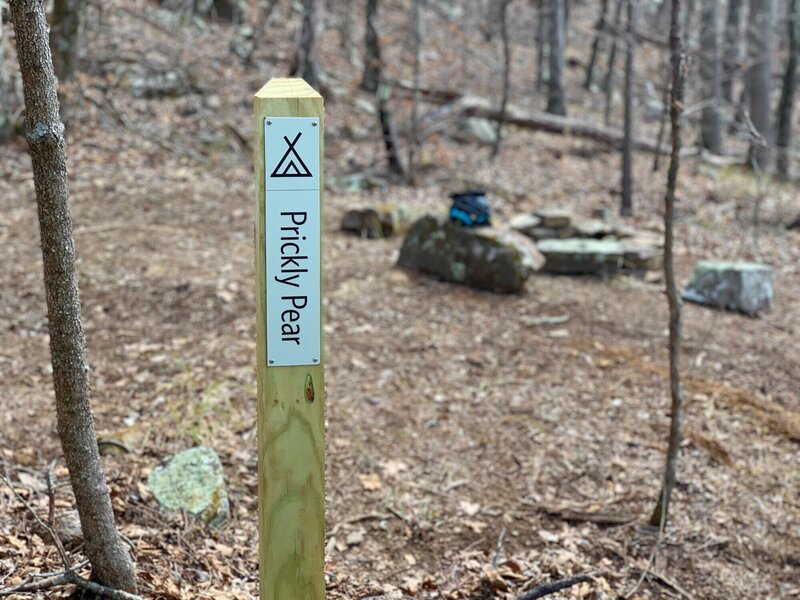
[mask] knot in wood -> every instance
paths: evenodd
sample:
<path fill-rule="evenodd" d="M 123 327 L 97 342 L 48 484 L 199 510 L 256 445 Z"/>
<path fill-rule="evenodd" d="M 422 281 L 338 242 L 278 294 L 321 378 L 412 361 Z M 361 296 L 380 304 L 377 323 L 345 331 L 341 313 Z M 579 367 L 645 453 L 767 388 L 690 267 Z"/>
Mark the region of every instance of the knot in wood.
<path fill-rule="evenodd" d="M 46 139 L 51 133 L 50 129 L 46 124 L 39 122 L 29 129 L 26 136 L 28 141 L 31 143 L 40 143 L 46 140 Z"/>

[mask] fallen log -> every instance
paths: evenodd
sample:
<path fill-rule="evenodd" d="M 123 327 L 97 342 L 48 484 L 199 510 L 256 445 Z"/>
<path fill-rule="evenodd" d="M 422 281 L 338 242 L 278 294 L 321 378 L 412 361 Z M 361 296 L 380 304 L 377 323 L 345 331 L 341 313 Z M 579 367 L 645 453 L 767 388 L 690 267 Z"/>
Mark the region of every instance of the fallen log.
<path fill-rule="evenodd" d="M 477 97 L 463 96 L 453 102 L 463 116 L 483 118 L 496 121 L 501 120 L 505 123 L 524 129 L 539 131 L 589 139 L 610 145 L 615 148 L 621 148 L 624 137 L 623 131 L 588 121 L 546 113 L 528 113 L 509 105 L 504 116 L 499 110 L 492 107 L 488 101 Z M 638 138 L 633 141 L 635 150 L 668 154 L 668 147 L 663 145 L 659 147 L 657 143 L 642 138 Z"/>
<path fill-rule="evenodd" d="M 508 106 L 505 114 L 493 107 L 492 103 L 484 98 L 461 94 L 457 91 L 440 88 L 415 88 L 409 83 L 402 81 L 395 81 L 394 86 L 399 96 L 409 98 L 416 91 L 423 101 L 441 106 L 424 117 L 421 129 L 425 137 L 444 130 L 448 122 L 457 118 L 474 117 L 503 122 L 520 128 L 588 139 L 609 145 L 615 149 L 622 148 L 624 134 L 621 130 L 584 120 L 539 112 L 528 113 L 514 106 Z M 682 149 L 681 156 L 695 156 L 716 166 L 724 166 L 743 163 L 741 157 L 710 155 L 697 146 Z M 634 148 L 640 151 L 665 154 L 669 154 L 670 148 L 648 139 L 638 138 L 634 140 Z"/>

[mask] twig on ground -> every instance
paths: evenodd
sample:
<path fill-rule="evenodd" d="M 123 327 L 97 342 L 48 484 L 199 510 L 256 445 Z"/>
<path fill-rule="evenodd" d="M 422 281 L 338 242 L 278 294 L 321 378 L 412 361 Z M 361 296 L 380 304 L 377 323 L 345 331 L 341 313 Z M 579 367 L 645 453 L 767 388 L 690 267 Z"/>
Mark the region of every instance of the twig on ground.
<path fill-rule="evenodd" d="M 48 523 L 52 529 L 55 527 L 55 481 L 56 480 L 55 473 L 55 467 L 57 463 L 57 460 L 53 460 L 50 464 L 46 476 L 47 489 L 49 502 L 48 505 Z"/>
<path fill-rule="evenodd" d="M 43 521 L 25 499 L 20 496 L 8 478 L 4 475 L 0 475 L 0 477 L 11 490 L 14 495 L 31 514 L 41 527 L 45 529 L 52 538 L 63 563 L 68 571 L 72 568 L 69 560 L 58 536 L 54 529 Z"/>
<path fill-rule="evenodd" d="M 589 581 L 596 577 L 606 574 L 608 571 L 601 570 L 583 573 L 544 584 L 537 587 L 517 597 L 516 600 L 535 600 L 581 583 Z"/>
<path fill-rule="evenodd" d="M 29 581 L 31 577 L 35 578 L 40 576 L 32 575 L 24 582 L 10 588 L 0 589 L 0 596 L 9 596 L 15 594 L 36 592 L 62 585 L 72 584 L 94 593 L 102 597 L 110 598 L 114 600 L 142 600 L 141 596 L 118 590 L 115 590 L 85 579 L 76 573 L 75 569 L 86 565 L 89 561 L 85 561 L 76 566 L 72 565 L 54 528 L 43 521 L 26 500 L 22 498 L 5 475 L 0 475 L 0 479 L 7 485 L 14 495 L 32 515 L 39 525 L 45 529 L 52 537 L 65 568 L 65 570 L 50 577 L 33 582 Z M 50 477 L 48 473 L 48 487 L 50 490 Z"/>
<path fill-rule="evenodd" d="M 502 552 L 503 547 L 503 543 L 506 532 L 506 528 L 507 527 L 503 526 L 499 535 L 495 548 L 495 552 L 492 564 L 493 569 L 496 570 L 498 564 L 499 558 Z"/>
<path fill-rule="evenodd" d="M 55 576 L 35 582 L 27 583 L 23 583 L 13 587 L 0 590 L 0 596 L 8 596 L 21 593 L 31 593 L 40 591 L 58 586 L 72 584 L 105 598 L 109 598 L 113 600 L 142 600 L 141 596 L 118 590 L 111 589 L 97 583 L 84 579 L 72 570 L 69 569 Z"/>

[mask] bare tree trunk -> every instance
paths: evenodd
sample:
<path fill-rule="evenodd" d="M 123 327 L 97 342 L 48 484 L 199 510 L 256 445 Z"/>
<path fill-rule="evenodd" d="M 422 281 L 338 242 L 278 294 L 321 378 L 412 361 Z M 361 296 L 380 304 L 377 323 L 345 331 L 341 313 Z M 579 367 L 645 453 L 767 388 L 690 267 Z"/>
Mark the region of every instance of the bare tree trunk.
<path fill-rule="evenodd" d="M 389 169 L 392 174 L 405 178 L 407 172 L 402 160 L 398 142 L 398 138 L 394 124 L 392 114 L 388 104 L 391 94 L 391 89 L 389 85 L 385 83 L 380 83 L 377 92 L 378 108 L 378 113 L 384 144 L 386 150 Z"/>
<path fill-rule="evenodd" d="M 503 136 L 502 126 L 506 111 L 509 97 L 511 60 L 511 52 L 508 31 L 507 14 L 507 10 L 510 0 L 493 0 L 501 4 L 500 13 L 500 29 L 503 52 L 503 78 L 500 111 L 501 118 L 496 121 L 496 135 L 491 156 L 494 160 L 499 154 Z"/>
<path fill-rule="evenodd" d="M 66 164 L 64 129 L 59 117 L 56 80 L 48 41 L 46 17 L 42 0 L 11 0 L 10 5 L 13 18 L 26 108 L 26 128 L 33 170 L 40 228 L 58 430 L 83 531 L 86 554 L 92 564 L 94 578 L 101 584 L 117 589 L 135 591 L 136 585 L 132 562 L 122 543 L 114 522 L 114 517 L 94 430 L 89 396 L 88 367 L 85 356 L 85 345 L 75 264 L 75 251 L 68 203 L 69 197 Z"/>
<path fill-rule="evenodd" d="M 656 143 L 657 148 L 661 147 L 666 127 L 666 122 L 670 112 L 668 103 L 670 98 L 671 86 L 669 81 L 665 82 L 662 101 L 663 108 L 659 124 L 659 128 Z M 657 172 L 660 168 L 660 162 L 661 152 L 655 152 L 652 170 L 653 172 Z"/>
<path fill-rule="evenodd" d="M 377 92 L 380 81 L 382 64 L 379 34 L 378 15 L 378 0 L 367 0 L 366 15 L 366 26 L 364 70 L 361 83 L 361 88 L 365 90 L 373 93 Z"/>
<path fill-rule="evenodd" d="M 800 0 L 790 0 L 788 8 L 788 28 L 789 52 L 778 111 L 776 128 L 777 132 L 776 144 L 778 149 L 777 155 L 776 168 L 778 175 L 784 179 L 789 179 L 790 173 L 790 153 L 794 100 L 797 84 L 797 64 L 800 57 Z"/>
<path fill-rule="evenodd" d="M 748 31 L 748 49 L 750 54 L 751 66 L 747 75 L 747 83 L 750 93 L 749 112 L 752 125 L 756 130 L 752 133 L 748 159 L 755 169 L 766 171 L 770 168 L 772 157 L 771 107 L 770 102 L 771 80 L 771 57 L 773 50 L 773 33 L 775 21 L 775 0 L 751 0 L 751 10 Z"/>
<path fill-rule="evenodd" d="M 716 154 L 720 154 L 722 150 L 722 122 L 719 109 L 722 98 L 721 64 L 718 40 L 718 0 L 705 0 L 703 4 L 701 42 L 701 77 L 704 89 L 704 100 L 706 104 L 702 112 L 701 133 L 701 146 Z"/>
<path fill-rule="evenodd" d="M 627 29 L 625 71 L 624 137 L 622 171 L 622 193 L 620 211 L 621 216 L 632 216 L 633 212 L 632 190 L 633 186 L 633 149 L 634 127 L 634 50 L 636 22 L 635 0 L 627 0 Z"/>
<path fill-rule="evenodd" d="M 411 131 L 408 154 L 408 171 L 407 175 L 410 184 L 414 182 L 416 165 L 416 153 L 417 147 L 420 143 L 419 126 L 419 115 L 420 77 L 422 34 L 421 11 L 421 0 L 413 0 L 412 15 L 413 57 L 413 83 L 414 89 L 412 102 L 411 121 Z"/>
<path fill-rule="evenodd" d="M 671 398 L 671 422 L 662 489 L 650 521 L 651 525 L 660 527 L 666 523 L 670 506 L 671 495 L 677 481 L 677 470 L 682 433 L 682 398 L 680 382 L 681 303 L 676 284 L 673 259 L 673 245 L 674 209 L 680 160 L 681 138 L 681 115 L 683 107 L 683 94 L 684 86 L 682 66 L 682 48 L 680 22 L 681 0 L 672 0 L 672 10 L 670 32 L 670 43 L 672 68 L 671 115 L 671 128 L 672 148 L 665 199 L 665 213 L 664 218 L 665 232 L 664 255 L 664 268 L 669 309 L 669 367 Z"/>
<path fill-rule="evenodd" d="M 548 17 L 549 10 L 545 11 L 544 4 L 545 0 L 536 0 L 537 4 L 537 12 L 538 16 L 536 34 L 536 41 L 537 53 L 536 57 L 537 65 L 537 71 L 536 90 L 542 90 L 549 76 L 545 67 L 550 50 L 549 45 L 549 27 L 553 20 Z"/>
<path fill-rule="evenodd" d="M 316 88 L 319 84 L 319 71 L 316 54 L 317 38 L 322 17 L 323 5 L 323 0 L 304 0 L 303 7 L 303 16 L 299 40 L 291 74 L 302 78 L 310 85 Z"/>
<path fill-rule="evenodd" d="M 741 18 L 744 6 L 744 0 L 729 0 L 727 17 L 724 36 L 725 42 L 723 69 L 723 98 L 729 102 L 733 102 L 734 95 L 733 90 L 734 83 L 739 67 L 739 63 L 741 59 Z"/>
<path fill-rule="evenodd" d="M 617 47 L 617 42 L 621 27 L 623 0 L 616 0 L 614 15 L 614 21 L 612 35 L 612 41 L 608 57 L 607 69 L 603 85 L 605 96 L 604 124 L 610 125 L 610 118 L 613 101 L 614 68 L 616 59 Z"/>
<path fill-rule="evenodd" d="M 13 131 L 11 120 L 11 91 L 5 66 L 5 51 L 3 29 L 4 25 L 2 15 L 2 9 L 0 9 L 0 143 L 4 143 L 11 138 Z"/>
<path fill-rule="evenodd" d="M 60 81 L 67 81 L 73 79 L 78 69 L 83 46 L 83 33 L 87 0 L 55 0 L 53 6 L 50 35 L 50 44 L 55 72 Z"/>
<path fill-rule="evenodd" d="M 547 113 L 566 115 L 564 79 L 565 64 L 566 26 L 566 0 L 550 0 L 551 11 L 550 36 L 550 42 Z"/>
<path fill-rule="evenodd" d="M 601 51 L 604 44 L 604 39 L 608 34 L 606 21 L 608 5 L 608 0 L 602 0 L 601 5 L 601 12 L 595 27 L 596 31 L 595 37 L 593 42 L 589 61 L 587 67 L 584 85 L 585 89 L 590 90 L 592 89 L 595 67 L 598 55 Z"/>

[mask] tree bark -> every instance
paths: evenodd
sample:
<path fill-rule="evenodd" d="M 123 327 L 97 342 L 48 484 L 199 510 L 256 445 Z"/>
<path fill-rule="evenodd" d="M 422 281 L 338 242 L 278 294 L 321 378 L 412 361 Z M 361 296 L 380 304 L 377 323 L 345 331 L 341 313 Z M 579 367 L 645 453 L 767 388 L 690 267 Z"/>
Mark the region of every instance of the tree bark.
<path fill-rule="evenodd" d="M 729 102 L 733 102 L 734 95 L 733 90 L 735 78 L 738 71 L 741 58 L 741 18 L 743 11 L 744 0 L 729 0 L 727 17 L 724 37 L 725 41 L 725 45 L 723 67 L 723 98 Z"/>
<path fill-rule="evenodd" d="M 718 39 L 718 6 L 719 0 L 706 0 L 703 4 L 701 40 L 701 77 L 704 89 L 704 100 L 706 104 L 702 112 L 701 131 L 701 146 L 716 154 L 720 154 L 722 150 L 722 121 L 719 109 L 722 99 L 722 73 Z"/>
<path fill-rule="evenodd" d="M 621 216 L 632 216 L 633 210 L 632 190 L 633 186 L 633 149 L 634 127 L 634 37 L 636 22 L 635 0 L 627 0 L 627 24 L 625 74 L 624 135 L 622 169 L 622 191 L 620 211 Z"/>
<path fill-rule="evenodd" d="M 378 106 L 378 113 L 384 144 L 387 154 L 387 158 L 389 169 L 391 173 L 400 177 L 406 177 L 406 168 L 403 163 L 399 147 L 398 138 L 395 127 L 392 114 L 388 104 L 391 94 L 391 89 L 389 85 L 385 83 L 380 83 L 377 92 Z"/>
<path fill-rule="evenodd" d="M 77 278 L 75 270 L 75 251 L 68 203 L 69 197 L 66 163 L 64 128 L 59 118 L 56 81 L 48 41 L 46 17 L 42 0 L 11 0 L 10 7 L 13 18 L 26 110 L 26 129 L 32 163 L 40 229 L 58 431 L 78 509 L 84 538 L 85 552 L 92 565 L 94 579 L 108 587 L 133 592 L 136 588 L 133 566 L 117 532 L 94 429 L 89 394 L 89 384 Z"/>
<path fill-rule="evenodd" d="M 537 7 L 536 45 L 537 49 L 536 59 L 537 69 L 536 90 L 542 90 L 549 76 L 545 67 L 548 56 L 550 51 L 549 46 L 549 28 L 552 21 L 546 13 L 544 5 L 545 0 L 535 0 Z"/>
<path fill-rule="evenodd" d="M 13 131 L 11 120 L 11 92 L 5 66 L 5 52 L 3 29 L 4 25 L 2 17 L 2 9 L 0 9 L 0 143 L 5 143 L 11 138 Z"/>
<path fill-rule="evenodd" d="M 584 89 L 591 90 L 593 84 L 595 67 L 598 55 L 601 51 L 603 45 L 604 37 L 608 35 L 606 19 L 608 6 L 608 0 L 602 0 L 601 5 L 601 12 L 595 27 L 596 31 L 595 37 L 593 41 L 590 57 L 587 67 L 584 85 Z"/>
<path fill-rule="evenodd" d="M 609 125 L 613 99 L 614 70 L 617 50 L 617 42 L 620 31 L 621 25 L 623 2 L 625 0 L 616 0 L 613 29 L 612 34 L 612 41 L 608 57 L 607 69 L 604 80 L 603 86 L 605 97 L 604 124 Z"/>
<path fill-rule="evenodd" d="M 496 123 L 496 135 L 491 156 L 494 160 L 499 154 L 503 136 L 502 126 L 508 104 L 510 85 L 511 51 L 508 32 L 507 13 L 507 8 L 511 0 L 493 0 L 500 4 L 500 30 L 503 53 L 503 77 L 500 107 L 500 118 Z"/>
<path fill-rule="evenodd" d="M 378 0 L 367 0 L 366 13 L 366 26 L 364 70 L 361 83 L 361 88 L 366 91 L 373 93 L 377 92 L 380 81 L 382 62 L 379 34 L 378 13 Z"/>
<path fill-rule="evenodd" d="M 409 183 L 414 183 L 416 172 L 416 150 L 420 143 L 419 126 L 419 98 L 422 37 L 422 29 L 421 0 L 413 0 L 412 15 L 413 57 L 413 84 L 414 88 L 411 115 L 411 128 L 408 153 L 408 164 L 407 175 Z"/>
<path fill-rule="evenodd" d="M 683 105 L 684 80 L 682 62 L 682 47 L 680 23 L 681 0 L 672 0 L 672 10 L 670 32 L 670 39 L 672 74 L 671 107 L 670 106 L 672 148 L 665 199 L 664 269 L 669 310 L 669 368 L 671 399 L 671 422 L 662 489 L 650 520 L 651 525 L 660 527 L 666 524 L 671 500 L 671 495 L 676 483 L 679 454 L 682 437 L 682 397 L 680 380 L 681 302 L 676 285 L 673 259 L 674 219 L 674 209 L 680 160 L 681 138 L 681 116 Z"/>
<path fill-rule="evenodd" d="M 771 87 L 771 57 L 773 50 L 773 33 L 775 21 L 775 0 L 751 0 L 751 8 L 748 31 L 748 46 L 751 66 L 748 71 L 747 82 L 750 94 L 749 109 L 750 119 L 755 130 L 752 134 L 748 157 L 750 163 L 756 170 L 768 171 L 772 161 L 772 144 L 770 95 Z"/>
<path fill-rule="evenodd" d="M 67 81 L 73 79 L 78 70 L 80 57 L 82 52 L 85 15 L 87 0 L 55 0 L 53 6 L 50 34 L 50 45 L 55 73 L 60 81 Z"/>
<path fill-rule="evenodd" d="M 317 40 L 323 9 L 322 0 L 304 0 L 303 7 L 303 14 L 299 40 L 297 46 L 291 74 L 302 78 L 312 87 L 317 88 L 319 84 L 319 71 L 316 54 Z"/>
<path fill-rule="evenodd" d="M 789 179 L 790 173 L 790 153 L 794 100 L 797 84 L 797 65 L 800 58 L 800 0 L 790 0 L 788 8 L 788 34 L 789 52 L 778 111 L 776 128 L 777 132 L 776 144 L 777 150 L 776 170 L 778 175 L 784 179 Z"/>
<path fill-rule="evenodd" d="M 566 112 L 564 78 L 565 65 L 566 25 L 566 0 L 550 0 L 551 13 L 550 18 L 550 40 L 547 113 L 565 116 Z"/>

